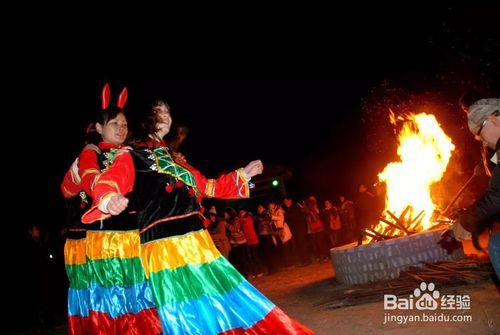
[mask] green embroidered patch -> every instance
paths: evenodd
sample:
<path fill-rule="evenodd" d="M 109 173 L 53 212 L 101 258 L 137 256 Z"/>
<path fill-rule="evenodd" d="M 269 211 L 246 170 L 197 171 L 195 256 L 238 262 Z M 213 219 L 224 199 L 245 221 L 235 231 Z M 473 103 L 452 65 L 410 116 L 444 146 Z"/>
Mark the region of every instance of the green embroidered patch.
<path fill-rule="evenodd" d="M 157 167 L 157 172 L 168 174 L 183 182 L 185 184 L 193 188 L 198 196 L 200 194 L 198 188 L 197 188 L 195 179 L 191 172 L 185 168 L 179 165 L 174 162 L 171 156 L 168 152 L 165 147 L 158 147 L 153 150 Z"/>
<path fill-rule="evenodd" d="M 108 170 L 111 165 L 113 162 L 116 154 L 118 150 L 116 149 L 112 149 L 108 152 L 105 152 L 104 155 L 106 159 L 104 161 L 105 170 Z"/>

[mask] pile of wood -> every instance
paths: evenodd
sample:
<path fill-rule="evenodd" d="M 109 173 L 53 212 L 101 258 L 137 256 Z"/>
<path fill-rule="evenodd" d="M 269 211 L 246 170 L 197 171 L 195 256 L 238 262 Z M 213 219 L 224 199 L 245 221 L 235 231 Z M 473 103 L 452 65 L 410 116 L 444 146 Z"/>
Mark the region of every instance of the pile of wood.
<path fill-rule="evenodd" d="M 412 208 L 409 204 L 398 218 L 392 211 L 386 211 L 387 216 L 380 216 L 378 221 L 386 225 L 386 226 L 382 232 L 371 229 L 366 229 L 363 234 L 372 238 L 371 242 L 381 241 L 398 237 L 407 236 L 417 233 L 421 230 L 421 223 L 425 215 L 424 211 L 419 212 L 416 216 L 412 216 Z M 439 211 L 435 211 L 431 220 L 436 224 L 429 229 L 447 228 L 451 225 L 452 221 L 440 214 Z"/>
<path fill-rule="evenodd" d="M 468 283 L 472 284 L 489 277 L 494 273 L 491 264 L 488 262 L 483 262 L 472 259 L 464 259 L 456 262 L 439 262 L 435 264 L 423 263 L 425 266 L 422 268 L 416 268 L 410 267 L 409 271 L 402 272 L 399 278 L 411 278 L 418 282 L 425 281 L 431 281 L 437 284 L 450 285 Z"/>
<path fill-rule="evenodd" d="M 433 282 L 439 289 L 474 283 L 491 278 L 494 272 L 490 262 L 469 258 L 458 261 L 450 262 L 445 261 L 432 264 L 424 263 L 422 267 L 411 267 L 408 271 L 402 272 L 399 278 L 380 282 L 364 284 L 352 286 L 346 290 L 340 290 L 324 300 L 314 305 L 326 309 L 334 309 L 342 307 L 364 304 L 374 302 L 383 301 L 384 294 L 392 294 L 398 296 L 407 296 L 413 293 L 414 289 L 423 281 L 428 282 Z"/>
<path fill-rule="evenodd" d="M 407 236 L 416 233 L 419 226 L 421 222 L 424 217 L 424 211 L 422 211 L 413 217 L 412 212 L 412 208 L 409 204 L 398 218 L 392 211 L 386 211 L 388 216 L 380 216 L 379 221 L 384 223 L 387 226 L 383 233 L 374 230 L 368 229 L 365 230 L 365 235 L 370 236 L 375 241 L 379 241 L 402 236 Z"/>

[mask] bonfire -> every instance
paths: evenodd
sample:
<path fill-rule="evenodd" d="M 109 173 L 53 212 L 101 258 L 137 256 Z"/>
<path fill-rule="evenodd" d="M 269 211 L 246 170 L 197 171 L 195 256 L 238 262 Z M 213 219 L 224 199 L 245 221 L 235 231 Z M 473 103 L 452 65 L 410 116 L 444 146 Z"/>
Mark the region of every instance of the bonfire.
<path fill-rule="evenodd" d="M 425 113 L 411 114 L 396 118 L 391 110 L 390 121 L 395 125 L 397 121 L 403 122 L 402 128 L 398 135 L 398 161 L 389 163 L 378 176 L 379 181 L 386 184 L 386 206 L 383 214 L 376 226 L 365 231 L 364 243 L 412 234 L 434 228 L 446 220 L 439 215 L 439 206 L 432 201 L 431 190 L 432 185 L 440 181 L 445 172 L 455 146 L 440 126 L 434 115 Z"/>

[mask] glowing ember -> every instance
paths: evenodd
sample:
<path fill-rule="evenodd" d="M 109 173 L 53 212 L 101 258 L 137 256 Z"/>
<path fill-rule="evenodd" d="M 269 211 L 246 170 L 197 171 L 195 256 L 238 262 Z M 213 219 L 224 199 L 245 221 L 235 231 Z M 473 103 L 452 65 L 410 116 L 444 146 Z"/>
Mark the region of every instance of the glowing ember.
<path fill-rule="evenodd" d="M 387 186 L 387 195 L 385 213 L 387 221 L 394 222 L 396 216 L 400 222 L 407 222 L 406 229 L 413 231 L 427 230 L 435 224 L 431 222 L 431 217 L 436 206 L 432 201 L 430 187 L 441 179 L 446 169 L 452 152 L 455 148 L 451 140 L 440 127 L 434 115 L 421 113 L 408 116 L 399 135 L 399 141 L 398 154 L 401 161 L 389 163 L 378 176 L 380 181 L 385 182 Z M 386 236 L 398 235 L 402 233 L 402 229 L 398 229 L 393 225 L 387 224 L 381 221 L 373 230 Z M 393 124 L 397 121 L 391 110 L 390 120 Z M 369 242 L 371 238 L 367 237 L 364 242 Z M 388 212 L 394 213 L 392 218 Z"/>

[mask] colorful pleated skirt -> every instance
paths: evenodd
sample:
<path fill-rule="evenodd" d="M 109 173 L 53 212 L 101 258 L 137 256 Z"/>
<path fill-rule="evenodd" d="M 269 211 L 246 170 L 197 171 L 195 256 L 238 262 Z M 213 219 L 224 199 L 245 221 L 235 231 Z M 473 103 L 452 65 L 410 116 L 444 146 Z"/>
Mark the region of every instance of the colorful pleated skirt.
<path fill-rule="evenodd" d="M 172 236 L 147 242 L 142 245 L 141 254 L 144 268 L 148 277 L 161 321 L 164 334 L 313 334 L 311 331 L 289 317 L 256 289 L 222 256 L 215 246 L 207 230 L 203 229 L 180 235 Z"/>
<path fill-rule="evenodd" d="M 69 334 L 161 334 L 161 326 L 150 286 L 145 276 L 140 257 L 140 242 L 138 230 L 120 231 L 87 230 L 86 238 L 76 240 L 68 239 L 65 246 L 66 268 L 70 284 L 68 296 L 68 306 Z"/>

